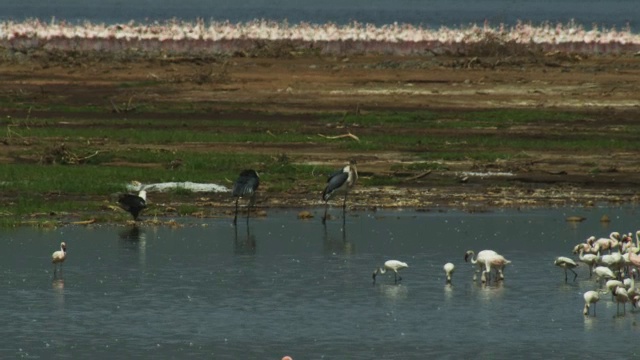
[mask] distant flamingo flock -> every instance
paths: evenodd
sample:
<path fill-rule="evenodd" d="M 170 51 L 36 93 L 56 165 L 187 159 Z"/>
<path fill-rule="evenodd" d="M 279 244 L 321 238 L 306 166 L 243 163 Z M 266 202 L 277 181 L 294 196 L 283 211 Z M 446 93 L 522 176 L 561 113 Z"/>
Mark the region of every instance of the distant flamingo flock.
<path fill-rule="evenodd" d="M 409 24 L 396 23 L 378 26 L 373 24 L 356 22 L 340 25 L 334 23 L 316 24 L 303 22 L 295 24 L 266 20 L 260 20 L 238 23 L 199 20 L 193 22 L 174 20 L 165 22 L 108 24 L 86 22 L 73 24 L 65 21 L 31 19 L 23 21 L 0 21 L 0 45 L 9 48 L 20 49 L 40 47 L 67 50 L 117 51 L 131 49 L 149 51 L 229 53 L 236 51 L 249 50 L 266 41 L 286 41 L 295 46 L 317 49 L 326 53 L 374 52 L 398 54 L 417 54 L 432 51 L 450 51 L 463 52 L 471 46 L 489 43 L 524 45 L 537 45 L 548 52 L 552 50 L 574 52 L 603 53 L 636 52 L 640 50 L 640 34 L 634 33 L 629 29 L 606 28 L 595 25 L 590 29 L 574 22 L 553 24 L 545 23 L 538 25 L 522 22 L 509 26 L 502 24 L 493 27 L 488 23 L 454 28 L 450 27 L 431 28 Z"/>

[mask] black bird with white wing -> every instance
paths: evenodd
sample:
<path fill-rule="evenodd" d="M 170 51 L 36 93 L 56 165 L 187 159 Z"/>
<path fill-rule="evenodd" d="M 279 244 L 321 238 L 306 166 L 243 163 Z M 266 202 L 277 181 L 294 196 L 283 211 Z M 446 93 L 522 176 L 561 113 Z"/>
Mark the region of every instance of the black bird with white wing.
<path fill-rule="evenodd" d="M 130 213 L 136 222 L 140 213 L 147 207 L 146 200 L 146 190 L 141 190 L 137 195 L 128 193 L 122 194 L 118 197 L 118 203 L 122 209 Z"/>

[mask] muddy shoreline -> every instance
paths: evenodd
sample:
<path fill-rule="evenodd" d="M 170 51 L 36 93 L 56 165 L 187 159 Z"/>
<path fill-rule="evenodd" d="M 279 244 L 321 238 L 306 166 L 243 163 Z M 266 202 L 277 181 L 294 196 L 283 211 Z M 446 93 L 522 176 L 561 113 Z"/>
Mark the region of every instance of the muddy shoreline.
<path fill-rule="evenodd" d="M 364 114 L 379 111 L 411 111 L 430 110 L 448 112 L 494 109 L 545 109 L 580 113 L 585 120 L 571 125 L 542 123 L 523 127 L 468 130 L 489 136 L 524 135 L 537 138 L 568 136 L 579 131 L 601 131 L 613 141 L 635 142 L 637 138 L 625 132 L 625 128 L 637 124 L 640 113 L 640 58 L 634 54 L 594 55 L 541 51 L 474 56 L 445 55 L 401 56 L 367 54 L 352 56 L 299 56 L 292 54 L 275 57 L 159 57 L 120 59 L 97 55 L 39 51 L 21 55 L 5 55 L 0 65 L 0 91 L 3 101 L 0 113 L 6 124 L 16 119 L 36 118 L 62 122 L 76 118 L 137 120 L 171 118 L 224 120 L 237 117 L 268 124 L 269 119 L 304 121 L 308 118 L 308 136 L 352 133 L 360 137 L 387 131 L 399 134 L 416 130 L 396 127 L 392 129 L 337 124 L 320 126 L 312 120 L 327 113 Z M 511 207 L 583 206 L 633 204 L 639 201 L 637 190 L 640 186 L 640 146 L 614 152 L 586 149 L 532 151 L 504 149 L 513 153 L 526 153 L 526 157 L 500 161 L 442 161 L 442 169 L 428 172 L 397 170 L 394 165 L 414 162 L 415 154 L 395 149 L 367 151 L 356 153 L 320 145 L 311 140 L 300 144 L 233 144 L 227 143 L 183 144 L 196 151 L 233 153 L 239 149 L 253 153 L 288 154 L 293 163 L 320 164 L 338 168 L 351 159 L 357 160 L 361 177 L 386 176 L 399 180 L 391 186 L 356 186 L 349 202 L 350 209 L 407 208 L 424 210 L 454 208 L 472 211 Z M 194 194 L 177 199 L 161 194 L 149 194 L 157 215 L 206 217 L 227 215 L 233 204 L 228 194 Z M 290 189 L 273 192 L 266 183 L 257 204 L 259 210 L 268 212 L 268 208 L 298 208 L 315 212 L 323 208 L 317 184 L 297 183 Z M 5 139 L 0 146 L 0 162 L 16 162 L 15 152 L 26 144 Z M 180 201 L 195 204 L 200 209 L 190 214 L 175 213 Z M 3 201 L 14 201 L 20 195 L 5 193 Z M 79 201 L 100 201 L 92 195 Z M 454 128 L 439 131 L 455 136 Z M 82 214 L 63 214 L 77 219 Z"/>

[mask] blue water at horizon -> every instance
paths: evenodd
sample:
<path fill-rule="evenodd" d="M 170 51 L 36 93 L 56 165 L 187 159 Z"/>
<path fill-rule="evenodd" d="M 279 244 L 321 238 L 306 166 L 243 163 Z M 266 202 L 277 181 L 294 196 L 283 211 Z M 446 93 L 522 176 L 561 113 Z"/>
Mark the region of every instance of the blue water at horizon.
<path fill-rule="evenodd" d="M 135 1 L 113 0 L 24 0 L 0 2 L 0 21 L 13 20 L 20 21 L 30 18 L 38 18 L 47 22 L 53 18 L 74 23 L 86 21 L 111 24 L 133 21 L 145 23 L 175 19 L 189 21 L 200 19 L 211 21 L 247 22 L 256 19 L 266 19 L 293 23 L 306 22 L 319 24 L 328 23 L 346 24 L 355 21 L 380 25 L 398 22 L 436 28 L 441 26 L 456 27 L 489 22 L 493 27 L 501 24 L 512 25 L 519 21 L 536 24 L 549 23 L 567 23 L 572 20 L 588 28 L 595 24 L 608 28 L 615 27 L 619 29 L 628 27 L 636 33 L 640 27 L 640 8 L 635 0 L 557 0 L 526 1 L 522 0 L 397 0 L 392 2 L 383 0 L 326 0 L 322 2 L 306 0 L 280 0 L 270 1 L 248 0 L 233 2 L 222 0 L 183 0 L 179 2 L 168 0 L 141 0 Z"/>

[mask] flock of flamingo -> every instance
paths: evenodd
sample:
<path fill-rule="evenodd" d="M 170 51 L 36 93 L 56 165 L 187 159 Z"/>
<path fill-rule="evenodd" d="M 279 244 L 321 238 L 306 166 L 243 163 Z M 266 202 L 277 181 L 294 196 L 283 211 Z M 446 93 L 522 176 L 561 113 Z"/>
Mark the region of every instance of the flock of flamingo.
<path fill-rule="evenodd" d="M 635 309 L 640 303 L 640 288 L 636 288 L 635 281 L 640 265 L 640 229 L 635 234 L 635 244 L 631 233 L 622 235 L 618 232 L 612 232 L 608 238 L 598 238 L 591 236 L 583 243 L 578 244 L 573 248 L 573 253 L 578 255 L 578 260 L 588 266 L 590 277 L 595 273 L 598 286 L 596 289 L 587 291 L 583 294 L 584 302 L 583 315 L 588 316 L 593 306 L 593 316 L 597 315 L 595 305 L 600 299 L 601 294 L 611 293 L 612 300 L 616 302 L 618 314 L 622 303 L 623 314 L 626 314 L 626 303 L 630 303 Z M 490 282 L 492 270 L 495 270 L 495 281 L 504 281 L 504 268 L 512 262 L 493 250 L 482 250 L 476 255 L 473 250 L 469 250 L 465 253 L 464 260 L 478 267 L 476 272 L 481 272 L 481 281 L 484 285 Z M 374 283 L 377 275 L 391 270 L 394 274 L 394 282 L 403 280 L 398 271 L 408 268 L 408 264 L 397 260 L 387 260 L 383 266 L 374 270 L 373 277 Z M 564 270 L 565 282 L 568 282 L 568 270 L 574 274 L 573 282 L 579 276 L 574 270 L 578 265 L 571 257 L 560 256 L 555 259 L 554 264 Z M 447 284 L 451 283 L 455 266 L 451 263 L 446 263 L 443 268 Z M 474 282 L 476 277 L 474 272 Z"/>
<path fill-rule="evenodd" d="M 600 299 L 599 294 L 610 292 L 617 305 L 618 312 L 621 303 L 623 307 L 623 313 L 626 313 L 626 303 L 631 303 L 633 307 L 637 307 L 640 302 L 640 289 L 635 287 L 635 281 L 640 265 L 640 229 L 635 233 L 635 244 L 633 240 L 632 233 L 624 234 L 617 232 L 612 232 L 608 238 L 598 238 L 591 236 L 586 241 L 575 246 L 572 252 L 578 255 L 579 261 L 587 265 L 591 276 L 595 273 L 598 284 L 602 287 L 602 282 L 605 282 L 606 292 L 601 292 L 597 289 L 585 292 L 584 297 L 585 303 L 584 314 L 588 315 L 592 304 L 595 316 L 595 305 Z M 565 281 L 567 281 L 567 270 L 574 272 L 574 282 L 578 274 L 572 269 L 579 266 L 572 258 L 561 256 L 555 259 L 555 265 L 565 269 Z"/>
<path fill-rule="evenodd" d="M 68 50 L 85 50 L 114 51 L 130 49 L 156 51 L 227 53 L 250 48 L 262 41 L 287 41 L 328 52 L 378 52 L 404 54 L 438 50 L 463 51 L 468 46 L 489 41 L 527 45 L 531 44 L 540 45 L 546 50 L 586 52 L 615 52 L 640 50 L 640 34 L 634 33 L 629 29 L 606 28 L 595 24 L 589 29 L 573 21 L 563 24 L 542 23 L 538 25 L 522 22 L 509 26 L 502 24 L 493 27 L 489 24 L 434 28 L 398 23 L 379 25 L 357 22 L 341 25 L 333 23 L 317 24 L 304 22 L 292 24 L 264 19 L 238 23 L 226 21 L 205 21 L 201 19 L 192 22 L 175 20 L 165 22 L 108 24 L 85 22 L 73 24 L 65 21 L 58 21 L 54 18 L 49 22 L 38 19 L 0 22 L 0 46 L 17 49 L 41 47 Z"/>

